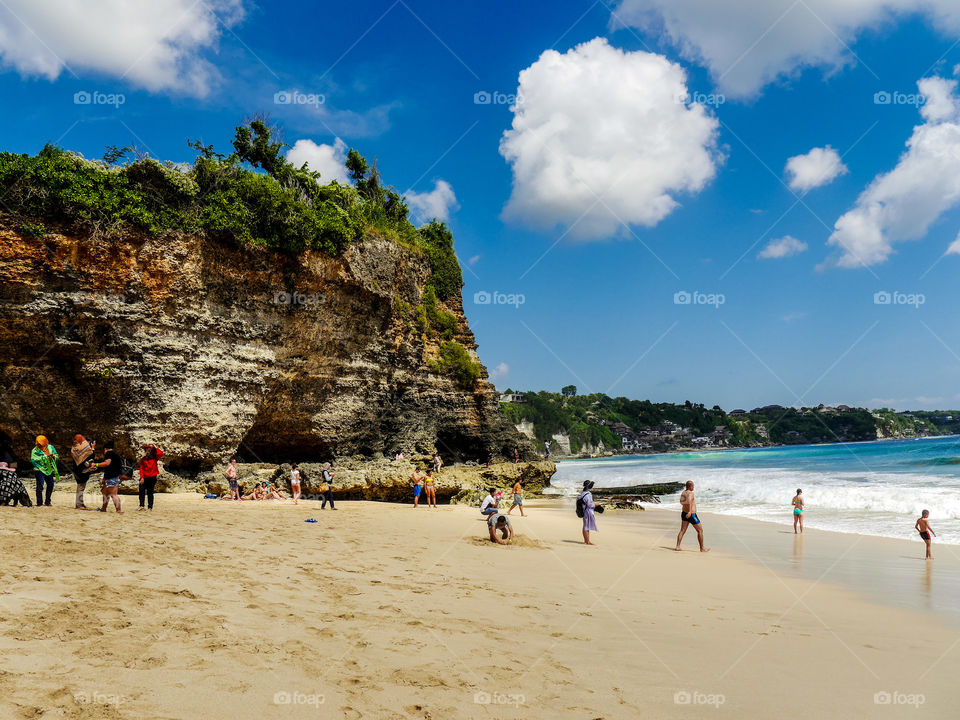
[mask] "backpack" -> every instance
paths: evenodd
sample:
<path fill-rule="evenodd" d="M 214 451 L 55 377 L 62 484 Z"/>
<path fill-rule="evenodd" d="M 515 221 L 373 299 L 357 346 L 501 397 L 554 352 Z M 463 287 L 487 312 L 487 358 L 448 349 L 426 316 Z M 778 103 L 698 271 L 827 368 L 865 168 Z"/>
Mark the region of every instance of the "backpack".
<path fill-rule="evenodd" d="M 576 505 L 576 514 L 578 518 L 584 518 L 584 503 L 583 494 L 577 498 Z"/>
<path fill-rule="evenodd" d="M 134 462 L 126 458 L 121 456 L 120 473 L 120 477 L 127 480 L 132 479 L 136 466 Z"/>

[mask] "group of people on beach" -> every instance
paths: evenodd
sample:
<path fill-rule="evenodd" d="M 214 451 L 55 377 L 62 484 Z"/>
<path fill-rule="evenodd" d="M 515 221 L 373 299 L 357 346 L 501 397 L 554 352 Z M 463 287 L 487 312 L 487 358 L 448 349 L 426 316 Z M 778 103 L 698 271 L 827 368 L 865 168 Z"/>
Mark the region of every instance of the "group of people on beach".
<path fill-rule="evenodd" d="M 439 473 L 443 463 L 438 453 L 434 453 L 431 459 L 430 465 L 424 475 L 419 467 L 415 467 L 414 471 L 411 477 L 411 482 L 413 490 L 413 507 L 418 508 L 421 495 L 426 496 L 427 507 L 436 509 L 436 477 Z"/>
<path fill-rule="evenodd" d="M 121 502 L 118 493 L 121 481 L 133 479 L 135 474 L 139 474 L 139 510 L 153 510 L 155 490 L 159 476 L 158 462 L 164 452 L 154 444 L 141 445 L 142 456 L 136 462 L 128 462 L 117 452 L 112 441 L 105 441 L 101 460 L 96 460 L 96 441 L 86 439 L 84 435 L 78 433 L 74 437 L 70 452 L 72 467 L 70 471 L 76 482 L 75 509 L 106 511 L 112 501 L 117 513 L 122 513 Z M 29 459 L 35 476 L 36 507 L 50 507 L 55 483 L 61 479 L 61 458 L 55 446 L 43 435 L 38 435 Z M 102 505 L 98 508 L 88 508 L 85 503 L 85 495 L 87 484 L 93 476 L 102 474 L 101 485 Z M 0 468 L 5 474 L 5 482 L 23 484 L 16 477 L 16 463 L 2 462 Z"/>
<path fill-rule="evenodd" d="M 705 547 L 702 522 L 697 513 L 695 494 L 695 482 L 687 481 L 679 498 L 681 509 L 681 524 L 677 539 L 675 550 L 680 551 L 683 537 L 691 526 L 695 529 L 700 551 L 709 552 L 710 548 Z M 603 507 L 595 504 L 591 490 L 595 484 L 590 480 L 584 482 L 582 490 L 577 499 L 577 515 L 583 518 L 583 533 L 584 543 L 590 545 L 594 544 L 590 539 L 590 533 L 597 530 L 595 512 L 603 513 Z M 924 508 L 914 527 L 926 544 L 926 559 L 932 559 L 931 548 L 931 537 L 937 537 L 929 521 L 930 511 Z M 798 488 L 791 502 L 793 513 L 794 534 L 803 534 L 803 517 L 805 506 L 802 489 Z"/>
<path fill-rule="evenodd" d="M 526 517 L 523 501 L 524 497 L 523 478 L 516 480 L 512 488 L 512 502 L 506 513 L 502 512 L 500 507 L 502 500 L 503 492 L 494 488 L 487 488 L 487 493 L 481 504 L 480 513 L 487 518 L 488 533 L 490 540 L 499 544 L 512 544 L 514 535 L 510 516 L 514 508 L 519 508 L 522 517 Z"/>
<path fill-rule="evenodd" d="M 303 475 L 297 463 L 292 463 L 289 480 L 291 493 L 289 498 L 281 488 L 273 485 L 267 480 L 257 481 L 251 492 L 244 494 L 244 488 L 240 484 L 238 474 L 237 459 L 232 457 L 223 473 L 228 483 L 229 492 L 221 496 L 222 500 L 245 501 L 285 500 L 292 499 L 294 504 L 298 504 L 302 496 L 301 486 Z M 321 482 L 318 489 L 321 501 L 321 510 L 326 508 L 328 502 L 332 511 L 336 510 L 333 494 L 333 472 L 331 463 L 326 462 L 321 465 Z"/>

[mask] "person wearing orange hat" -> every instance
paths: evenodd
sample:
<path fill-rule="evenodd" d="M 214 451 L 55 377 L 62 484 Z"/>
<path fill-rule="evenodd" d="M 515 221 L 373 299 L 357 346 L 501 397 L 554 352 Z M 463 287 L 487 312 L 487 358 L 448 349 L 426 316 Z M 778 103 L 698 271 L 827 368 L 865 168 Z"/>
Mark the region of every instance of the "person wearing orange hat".
<path fill-rule="evenodd" d="M 52 505 L 51 499 L 55 481 L 60 479 L 58 469 L 58 454 L 54 446 L 50 444 L 45 436 L 41 435 L 36 438 L 35 446 L 31 453 L 31 461 L 35 472 L 36 484 L 36 503 L 37 507 Z M 44 486 L 46 486 L 45 503 L 44 499 Z"/>

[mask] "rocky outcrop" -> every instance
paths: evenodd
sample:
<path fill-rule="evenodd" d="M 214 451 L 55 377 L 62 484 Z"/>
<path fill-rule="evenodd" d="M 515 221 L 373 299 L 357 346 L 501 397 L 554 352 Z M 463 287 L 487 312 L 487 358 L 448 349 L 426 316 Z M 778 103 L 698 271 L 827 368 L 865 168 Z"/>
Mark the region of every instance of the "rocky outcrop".
<path fill-rule="evenodd" d="M 17 223 L 0 215 L 0 379 L 6 391 L 0 410 L 0 443 L 23 463 L 37 433 L 44 432 L 65 456 L 74 432 L 102 441 L 113 437 L 122 453 L 133 455 L 139 443 L 154 442 L 166 451 L 166 468 L 188 476 L 222 463 L 231 455 L 275 465 L 285 461 L 314 462 L 340 457 L 440 452 L 446 462 L 486 461 L 489 456 L 533 458 L 532 446 L 503 416 L 485 370 L 470 388 L 436 369 L 441 340 L 424 335 L 411 310 L 421 305 L 431 267 L 423 256 L 394 242 L 370 234 L 337 258 L 310 252 L 295 256 L 255 247 L 240 247 L 201 236 L 170 233 L 157 237 L 139 234 L 95 238 L 74 233 L 48 232 L 39 240 L 22 234 Z M 454 337 L 477 362 L 476 345 L 457 294 L 443 304 L 457 319 Z"/>
<path fill-rule="evenodd" d="M 467 464 L 444 467 L 435 479 L 438 502 L 477 503 L 489 487 L 509 491 L 518 479 L 523 479 L 526 494 L 538 494 L 548 485 L 557 468 L 551 461 L 493 463 L 488 467 L 475 464 Z M 363 500 L 397 502 L 408 502 L 413 498 L 411 477 L 415 467 L 425 470 L 429 458 L 423 457 L 415 461 L 366 460 L 359 457 L 337 459 L 333 464 L 335 498 L 339 500 Z M 163 472 L 157 487 L 160 492 L 189 492 L 223 494 L 228 493 L 228 484 L 223 473 L 225 465 L 189 477 Z M 257 482 L 268 481 L 288 492 L 291 466 L 287 464 L 253 463 L 238 463 L 238 480 L 248 493 Z M 302 462 L 299 466 L 301 473 L 301 490 L 305 498 L 319 497 L 322 464 Z M 136 494 L 138 487 L 136 479 L 121 483 L 121 494 Z M 71 477 L 65 475 L 57 490 L 71 491 L 73 487 Z"/>

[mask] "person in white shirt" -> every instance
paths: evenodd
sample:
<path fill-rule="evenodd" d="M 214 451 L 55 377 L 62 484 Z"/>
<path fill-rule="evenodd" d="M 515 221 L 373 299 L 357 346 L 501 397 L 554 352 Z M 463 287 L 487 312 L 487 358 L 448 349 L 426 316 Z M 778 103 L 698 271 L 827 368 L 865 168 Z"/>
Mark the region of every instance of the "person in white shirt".
<path fill-rule="evenodd" d="M 481 514 L 485 516 L 489 516 L 499 511 L 498 510 L 499 501 L 493 497 L 494 490 L 490 488 L 482 503 L 480 510 Z"/>
<path fill-rule="evenodd" d="M 291 477 L 290 481 L 292 494 L 295 504 L 298 504 L 298 500 L 301 495 L 301 489 L 300 485 L 301 475 L 299 468 L 297 464 L 292 464 Z"/>

